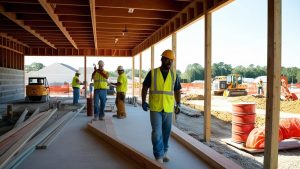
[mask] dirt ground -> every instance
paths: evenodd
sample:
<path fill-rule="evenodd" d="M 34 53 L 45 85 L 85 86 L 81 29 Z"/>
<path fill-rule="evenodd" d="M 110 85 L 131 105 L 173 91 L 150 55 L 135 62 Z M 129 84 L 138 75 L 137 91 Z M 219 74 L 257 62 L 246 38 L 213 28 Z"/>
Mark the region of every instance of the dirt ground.
<path fill-rule="evenodd" d="M 263 168 L 263 153 L 259 153 L 253 155 L 228 145 L 220 140 L 226 138 L 231 138 L 231 118 L 232 120 L 231 112 L 222 111 L 214 111 L 214 107 L 212 105 L 211 132 L 211 143 L 202 142 L 212 148 L 216 151 L 239 164 L 244 168 L 248 169 L 252 169 Z M 192 100 L 198 100 L 199 98 L 203 99 L 203 96 L 194 94 L 191 96 L 186 96 L 182 99 L 185 106 L 189 106 L 185 109 L 190 109 L 193 108 L 194 112 L 198 112 L 199 116 L 195 117 L 190 117 L 183 113 L 178 116 L 176 126 L 190 135 L 199 140 L 203 142 L 203 106 L 193 104 Z M 278 161 L 278 168 L 289 169 L 300 168 L 300 148 L 297 149 L 280 151 Z M 258 98 L 251 96 L 241 96 L 243 97 L 225 98 L 228 102 L 256 102 L 256 108 L 261 109 L 265 109 L 265 98 Z M 283 112 L 298 113 L 300 114 L 300 101 L 299 100 L 295 101 L 281 101 L 281 106 L 280 110 Z M 265 121 L 265 117 L 261 115 L 257 115 L 256 120 L 256 126 L 263 126 Z M 214 97 L 212 97 L 212 102 L 214 101 Z M 186 108 L 183 105 L 183 110 Z"/>

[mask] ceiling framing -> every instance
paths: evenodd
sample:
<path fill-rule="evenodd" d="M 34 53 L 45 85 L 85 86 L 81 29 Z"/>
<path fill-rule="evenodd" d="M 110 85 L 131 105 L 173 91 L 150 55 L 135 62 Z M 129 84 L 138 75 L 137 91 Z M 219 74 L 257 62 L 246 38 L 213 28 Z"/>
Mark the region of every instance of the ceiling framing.
<path fill-rule="evenodd" d="M 25 55 L 77 55 L 81 54 L 88 55 L 117 55 L 132 56 L 142 51 L 185 26 L 203 15 L 203 0 L 103 0 L 4 0 L 0 0 L 0 35 L 6 35 L 26 45 Z M 230 0 L 208 0 L 208 9 L 212 11 L 232 1 Z"/>

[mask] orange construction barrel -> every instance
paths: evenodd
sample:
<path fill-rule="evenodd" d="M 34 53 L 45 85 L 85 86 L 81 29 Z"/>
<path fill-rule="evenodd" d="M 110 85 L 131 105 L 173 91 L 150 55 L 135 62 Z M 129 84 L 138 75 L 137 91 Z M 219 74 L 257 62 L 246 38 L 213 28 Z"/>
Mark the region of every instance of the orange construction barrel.
<path fill-rule="evenodd" d="M 255 109 L 255 103 L 251 103 L 243 102 L 241 103 L 234 103 L 232 106 L 232 141 L 239 143 L 243 143 L 246 142 L 247 139 L 249 134 L 255 127 L 255 116 L 256 118 Z"/>
<path fill-rule="evenodd" d="M 87 116 L 93 116 L 93 98 L 91 97 L 89 98 L 87 98 Z"/>

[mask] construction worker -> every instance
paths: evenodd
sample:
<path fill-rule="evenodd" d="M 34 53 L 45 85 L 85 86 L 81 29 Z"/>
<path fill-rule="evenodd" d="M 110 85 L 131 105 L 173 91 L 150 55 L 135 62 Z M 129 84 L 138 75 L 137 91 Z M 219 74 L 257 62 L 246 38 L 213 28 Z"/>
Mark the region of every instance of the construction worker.
<path fill-rule="evenodd" d="M 99 68 L 94 67 L 94 71 L 92 74 L 92 78 L 94 81 L 94 119 L 92 120 L 96 121 L 99 117 L 99 120 L 104 120 L 104 115 L 105 117 L 104 111 L 107 98 L 106 97 L 107 95 L 108 83 L 107 81 L 109 76 L 108 72 L 104 70 L 104 63 L 101 59 L 98 63 Z M 100 111 L 99 108 L 99 99 L 100 101 Z"/>
<path fill-rule="evenodd" d="M 73 104 L 78 104 L 80 89 L 80 85 L 81 83 L 79 79 L 79 75 L 80 75 L 79 71 L 76 71 L 75 75 L 72 80 L 73 96 Z"/>
<path fill-rule="evenodd" d="M 263 84 L 263 82 L 261 78 L 257 84 L 258 88 L 258 94 L 260 95 L 264 95 Z"/>
<path fill-rule="evenodd" d="M 118 66 L 117 70 L 119 75 L 117 81 L 117 83 L 110 83 L 116 86 L 117 94 L 115 104 L 116 102 L 117 110 L 117 114 L 112 116 L 121 119 L 126 118 L 125 103 L 125 98 L 127 90 L 127 79 L 126 75 L 122 66 Z"/>
<path fill-rule="evenodd" d="M 171 159 L 167 155 L 168 147 L 169 147 L 168 143 L 171 131 L 172 121 L 172 113 L 174 110 L 174 104 L 176 100 L 175 112 L 178 113 L 180 112 L 180 92 L 181 86 L 179 81 L 179 77 L 176 75 L 176 71 L 172 69 L 172 63 L 175 58 L 174 54 L 172 50 L 166 50 L 162 53 L 161 62 L 162 62 L 161 66 L 150 71 L 147 75 L 143 83 L 142 94 L 142 107 L 145 112 L 150 108 L 150 120 L 152 128 L 152 132 L 151 136 L 152 138 L 153 152 L 155 159 L 160 163 L 167 162 Z M 150 87 L 149 98 L 149 105 L 146 100 L 147 93 Z"/>

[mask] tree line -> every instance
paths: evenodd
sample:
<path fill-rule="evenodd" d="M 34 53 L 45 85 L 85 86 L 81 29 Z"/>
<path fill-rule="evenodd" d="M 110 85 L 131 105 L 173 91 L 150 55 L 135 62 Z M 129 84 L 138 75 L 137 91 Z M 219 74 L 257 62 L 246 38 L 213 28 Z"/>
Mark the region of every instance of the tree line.
<path fill-rule="evenodd" d="M 212 78 L 213 78 L 217 76 L 226 76 L 229 74 L 239 74 L 243 77 L 250 78 L 255 78 L 259 76 L 266 76 L 267 74 L 267 67 L 265 66 L 255 66 L 254 64 L 250 64 L 250 65 L 246 67 L 241 65 L 239 66 L 233 67 L 229 64 L 225 64 L 224 62 L 220 62 L 218 63 L 214 63 L 212 66 Z M 180 78 L 185 82 L 192 82 L 196 80 L 204 80 L 204 70 L 205 68 L 201 65 L 197 63 L 188 64 L 184 72 L 182 72 L 179 70 L 176 71 Z M 281 74 L 285 75 L 288 79 L 289 84 L 290 83 L 300 83 L 300 69 L 296 67 L 282 67 L 281 70 Z M 29 65 L 25 65 L 25 70 L 26 72 L 35 71 L 39 70 L 45 67 L 42 63 L 39 63 L 35 62 Z M 129 79 L 131 79 L 132 73 L 132 69 L 124 69 L 125 73 Z M 110 77 L 117 77 L 118 75 L 116 71 L 110 71 Z M 148 72 L 149 71 L 143 70 L 142 71 L 142 78 L 145 78 Z M 135 77 L 139 77 L 139 69 L 135 69 L 134 72 Z"/>

